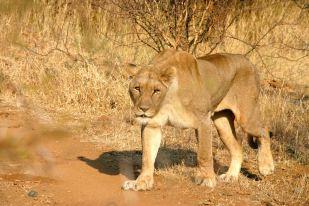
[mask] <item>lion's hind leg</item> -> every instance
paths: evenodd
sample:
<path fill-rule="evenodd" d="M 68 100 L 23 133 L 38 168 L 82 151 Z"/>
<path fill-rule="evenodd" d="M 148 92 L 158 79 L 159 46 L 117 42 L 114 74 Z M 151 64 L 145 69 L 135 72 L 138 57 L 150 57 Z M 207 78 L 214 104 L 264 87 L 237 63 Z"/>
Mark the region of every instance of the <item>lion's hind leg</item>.
<path fill-rule="evenodd" d="M 258 105 L 256 105 L 250 117 L 247 116 L 248 113 L 244 113 L 246 116 L 242 116 L 240 123 L 240 124 L 243 129 L 248 135 L 248 136 L 252 138 L 256 138 L 258 147 L 258 163 L 259 171 L 263 176 L 268 175 L 273 173 L 274 171 L 274 165 L 270 144 L 271 144 L 270 139 L 270 134 L 268 129 L 262 126 L 262 124 L 260 120 L 260 115 Z"/>
<path fill-rule="evenodd" d="M 256 137 L 258 145 L 258 163 L 259 171 L 263 176 L 268 175 L 273 173 L 274 171 L 274 164 L 272 155 L 270 147 L 270 138 L 268 129 L 261 127 L 257 127 L 259 128 L 250 128 L 252 129 L 244 128 L 244 129 L 248 134 L 253 136 Z"/>
<path fill-rule="evenodd" d="M 224 111 L 216 112 L 213 116 L 213 121 L 221 139 L 225 145 L 228 149 L 231 156 L 231 160 L 230 165 L 228 171 L 224 174 L 220 175 L 220 179 L 227 182 L 230 181 L 234 181 L 238 179 L 238 176 L 240 171 L 243 158 L 241 145 L 237 142 L 236 137 L 236 135 L 234 125 L 234 116 L 232 112 L 228 110 L 222 110 Z"/>

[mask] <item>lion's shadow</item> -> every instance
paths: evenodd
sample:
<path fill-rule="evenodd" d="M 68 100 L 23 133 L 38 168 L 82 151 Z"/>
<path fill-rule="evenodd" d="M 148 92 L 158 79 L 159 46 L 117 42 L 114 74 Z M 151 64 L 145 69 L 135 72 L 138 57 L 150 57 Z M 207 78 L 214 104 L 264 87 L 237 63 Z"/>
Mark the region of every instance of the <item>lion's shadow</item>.
<path fill-rule="evenodd" d="M 90 166 L 96 169 L 100 172 L 109 175 L 117 175 L 121 174 L 125 176 L 130 179 L 135 179 L 139 175 L 141 167 L 142 159 L 142 152 L 139 150 L 134 150 L 128 151 L 111 151 L 102 153 L 97 159 L 91 160 L 86 157 L 82 156 L 77 158 Z M 187 167 L 197 167 L 197 153 L 189 149 L 173 149 L 164 147 L 159 149 L 155 164 L 155 169 L 161 169 L 168 168 L 175 165 L 183 165 Z M 221 174 L 227 171 L 228 167 L 222 165 L 217 161 L 215 159 L 214 163 L 215 171 Z M 243 167 L 242 169 L 242 173 L 249 178 L 257 180 L 259 179 L 257 175 L 251 173 Z"/>
<path fill-rule="evenodd" d="M 90 166 L 98 170 L 99 172 L 110 175 L 115 175 L 122 174 L 130 178 L 136 178 L 140 172 L 142 160 L 142 152 L 139 150 L 133 150 L 129 151 L 115 151 L 105 152 L 100 155 L 97 159 L 92 160 L 82 156 L 78 157 L 79 160 L 83 161 Z M 184 164 L 187 167 L 196 167 L 197 157 L 196 152 L 186 149 L 180 149 L 160 148 L 156 160 L 155 165 L 156 169 L 168 168 L 174 165 Z"/>

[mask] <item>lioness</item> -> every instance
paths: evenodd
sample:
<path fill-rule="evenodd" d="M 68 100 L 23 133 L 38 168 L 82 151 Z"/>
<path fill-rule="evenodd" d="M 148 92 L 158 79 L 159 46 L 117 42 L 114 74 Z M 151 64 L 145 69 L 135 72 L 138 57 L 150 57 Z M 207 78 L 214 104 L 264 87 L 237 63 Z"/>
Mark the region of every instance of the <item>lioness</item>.
<path fill-rule="evenodd" d="M 247 134 L 252 143 L 254 137 L 258 142 L 258 162 L 259 170 L 262 175 L 271 174 L 274 170 L 273 158 L 270 149 L 270 139 L 268 130 L 261 123 L 258 100 L 259 92 L 259 79 L 254 67 L 247 59 L 240 55 L 226 54 L 217 54 L 196 58 L 186 52 L 168 49 L 158 54 L 147 67 L 129 69 L 132 77 L 129 88 L 129 93 L 134 105 L 135 118 L 141 125 L 142 146 L 143 152 L 141 173 L 135 181 L 126 181 L 121 188 L 125 190 L 150 190 L 153 186 L 154 164 L 161 141 L 161 128 L 166 124 L 182 128 L 194 128 L 198 136 L 198 167 L 195 179 L 195 183 L 213 188 L 216 184 L 216 176 L 213 165 L 212 146 L 212 137 L 210 133 L 210 121 L 213 121 L 222 141 L 227 147 L 231 156 L 231 162 L 228 171 L 219 177 L 224 181 L 229 181 L 237 179 L 240 171 L 243 158 L 241 144 L 237 141 L 234 128 L 234 118 Z"/>

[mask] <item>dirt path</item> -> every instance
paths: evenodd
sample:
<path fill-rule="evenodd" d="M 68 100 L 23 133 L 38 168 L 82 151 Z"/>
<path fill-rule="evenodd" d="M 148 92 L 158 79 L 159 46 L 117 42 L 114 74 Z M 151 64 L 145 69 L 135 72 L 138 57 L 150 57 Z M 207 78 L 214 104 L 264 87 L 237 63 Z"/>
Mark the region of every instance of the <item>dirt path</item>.
<path fill-rule="evenodd" d="M 102 152 L 102 150 L 95 149 L 94 145 L 89 143 L 81 143 L 76 137 L 64 140 L 58 141 L 49 145 L 51 151 L 56 157 L 56 163 L 53 169 L 54 176 L 57 181 L 55 184 L 48 184 L 37 187 L 39 191 L 47 191 L 54 195 L 54 201 L 60 205 L 111 205 L 145 205 L 138 203 L 146 201 L 150 205 L 158 205 L 150 203 L 157 203 L 151 196 L 147 197 L 147 196 L 132 192 L 124 192 L 120 190 L 120 186 L 125 177 L 121 175 L 111 175 L 105 174 L 94 168 L 82 161 L 82 157 L 86 157 L 90 159 L 96 159 Z"/>
<path fill-rule="evenodd" d="M 131 155 L 140 156 L 140 152 L 123 151 L 117 152 L 104 145 L 97 145 L 87 142 L 81 142 L 81 138 L 76 135 L 70 138 L 54 139 L 44 144 L 46 149 L 50 154 L 53 160 L 48 173 L 38 173 L 14 169 L 14 164 L 8 166 L 9 162 L 0 162 L 0 205 L 99 205 L 108 206 L 131 205 L 269 205 L 290 205 L 284 201 L 288 195 L 296 200 L 297 205 L 306 205 L 309 199 L 304 197 L 308 189 L 308 167 L 296 163 L 290 167 L 278 164 L 276 174 L 261 181 L 252 180 L 242 175 L 240 182 L 231 184 L 219 183 L 214 190 L 197 186 L 187 179 L 175 178 L 167 178 L 161 175 L 155 175 L 156 184 L 153 191 L 139 192 L 122 191 L 120 188 L 123 180 L 135 178 L 138 165 L 126 157 Z M 27 128 L 21 120 L 28 115 L 8 107 L 0 107 L 1 135 L 19 133 L 34 132 L 37 128 Z"/>
<path fill-rule="evenodd" d="M 120 189 L 123 181 L 129 178 L 135 179 L 132 164 L 129 162 L 119 160 L 113 153 L 110 148 L 103 146 L 99 148 L 93 143 L 81 142 L 79 138 L 74 137 L 53 140 L 43 144 L 45 149 L 51 154 L 53 160 L 52 165 L 49 169 L 48 174 L 38 175 L 32 170 L 29 175 L 12 168 L 6 169 L 9 162 L 1 162 L 0 167 L 0 205 L 100 205 L 108 206 L 125 205 L 191 205 L 188 199 L 178 196 L 173 192 L 161 193 L 159 186 L 152 192 L 125 192 Z M 0 107 L 0 120 L 2 131 L 5 127 L 5 133 L 14 138 L 14 134 L 21 135 L 37 128 L 25 128 L 24 121 L 27 115 L 9 107 Z M 95 160 L 103 154 L 102 162 Z M 174 188 L 179 195 L 180 189 Z M 27 167 L 23 162 L 21 167 Z M 30 191 L 35 194 L 31 197 Z M 122 172 L 123 168 L 129 168 Z"/>

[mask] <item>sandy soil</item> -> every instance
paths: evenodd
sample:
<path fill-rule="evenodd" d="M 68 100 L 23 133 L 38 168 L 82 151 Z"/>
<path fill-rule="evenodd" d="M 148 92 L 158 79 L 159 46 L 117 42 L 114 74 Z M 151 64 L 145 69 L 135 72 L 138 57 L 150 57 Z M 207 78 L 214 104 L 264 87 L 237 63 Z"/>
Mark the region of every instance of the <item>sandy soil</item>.
<path fill-rule="evenodd" d="M 269 205 L 309 205 L 307 194 L 308 190 L 308 178 L 309 170 L 307 166 L 292 162 L 287 165 L 277 165 L 276 171 L 274 175 L 261 179 L 256 175 L 244 170 L 240 182 L 232 183 L 221 183 L 213 190 L 195 185 L 189 180 L 185 178 L 168 178 L 163 175 L 155 175 L 156 186 L 152 191 L 138 192 L 122 191 L 120 188 L 123 181 L 127 179 L 134 179 L 137 175 L 141 164 L 131 159 L 139 160 L 141 153 L 137 151 L 115 151 L 111 148 L 103 144 L 99 145 L 82 141 L 78 134 L 68 138 L 53 139 L 43 144 L 46 151 L 48 151 L 51 157 L 47 171 L 33 169 L 37 164 L 37 168 L 47 167 L 43 160 L 36 160 L 29 170 L 26 162 L 16 164 L 4 160 L 0 160 L 0 205 L 100 205 L 107 206 L 130 205 Z M 28 116 L 24 112 L 2 106 L 0 110 L 1 135 L 4 135 L 3 131 L 11 134 L 25 130 L 34 132 L 39 128 L 31 127 L 30 129 L 21 122 L 22 118 Z M 264 188 L 266 193 L 260 193 Z M 294 201 L 285 200 L 289 198 Z"/>

